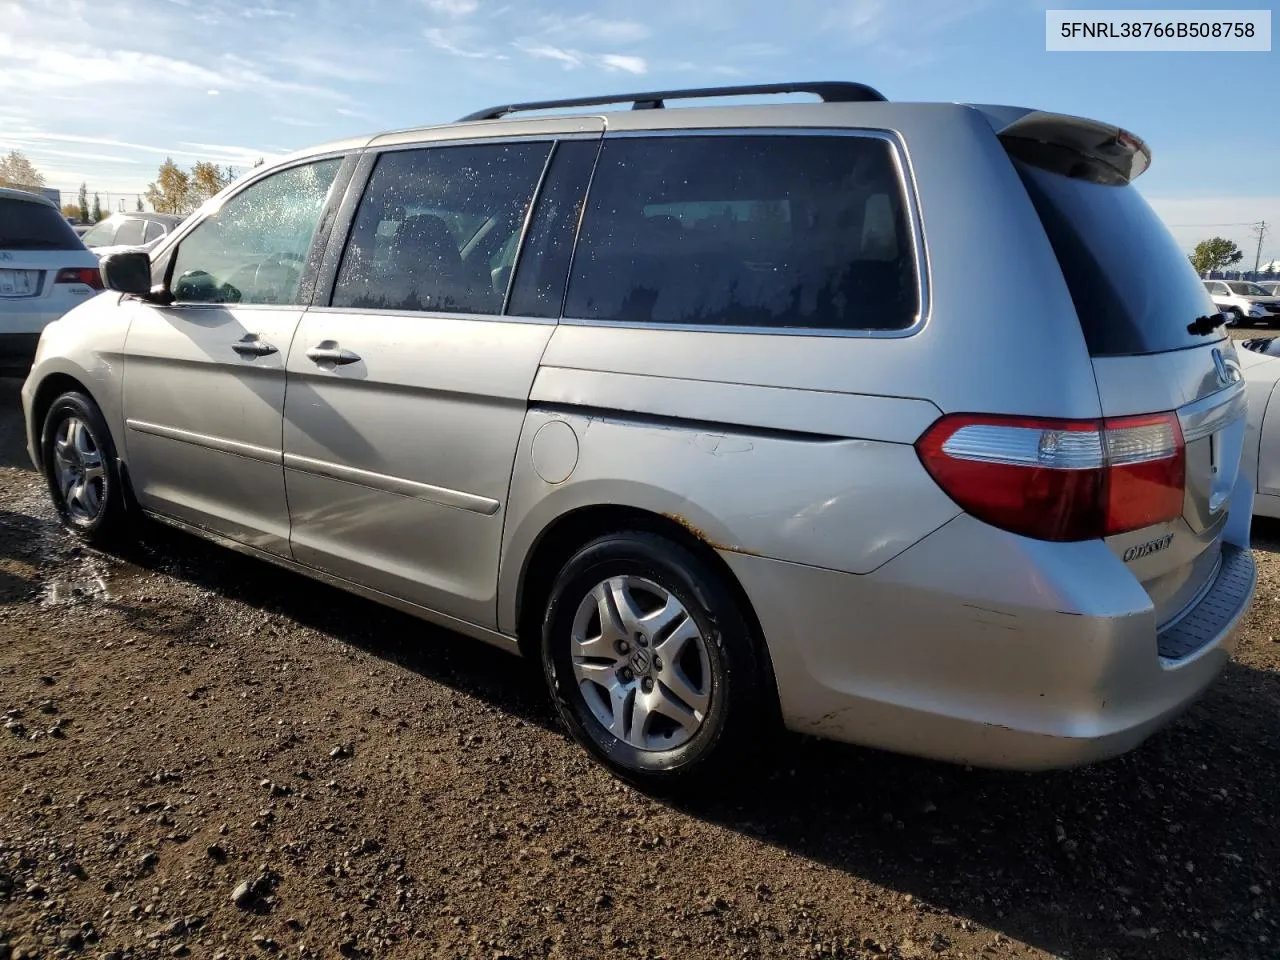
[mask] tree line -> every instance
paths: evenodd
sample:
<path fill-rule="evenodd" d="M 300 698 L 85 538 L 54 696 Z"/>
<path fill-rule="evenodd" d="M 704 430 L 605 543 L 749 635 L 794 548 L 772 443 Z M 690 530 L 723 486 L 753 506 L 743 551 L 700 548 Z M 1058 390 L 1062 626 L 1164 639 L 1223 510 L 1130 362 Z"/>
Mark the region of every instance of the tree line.
<path fill-rule="evenodd" d="M 144 197 L 156 213 L 188 214 L 228 185 L 239 175 L 232 166 L 223 167 L 209 161 L 197 161 L 188 171 L 180 168 L 170 156 L 159 167 L 156 180 L 148 185 Z M 25 155 L 16 149 L 0 156 L 0 186 L 37 191 L 46 185 L 46 178 Z M 91 202 L 87 184 L 81 183 L 75 202 L 63 204 L 61 209 L 64 216 L 84 222 L 97 222 L 112 212 L 103 208 L 99 193 L 93 192 Z M 136 198 L 136 211 L 144 211 L 143 196 Z M 260 166 L 265 161 L 260 158 L 253 166 Z"/>
<path fill-rule="evenodd" d="M 206 161 L 197 161 L 189 171 L 183 170 L 169 157 L 160 166 L 156 180 L 148 185 L 145 195 L 154 210 L 159 213 L 186 214 L 191 212 L 231 183 L 239 175 L 233 166 L 222 168 L 218 164 Z M 265 160 L 259 159 L 253 166 L 260 166 Z"/>

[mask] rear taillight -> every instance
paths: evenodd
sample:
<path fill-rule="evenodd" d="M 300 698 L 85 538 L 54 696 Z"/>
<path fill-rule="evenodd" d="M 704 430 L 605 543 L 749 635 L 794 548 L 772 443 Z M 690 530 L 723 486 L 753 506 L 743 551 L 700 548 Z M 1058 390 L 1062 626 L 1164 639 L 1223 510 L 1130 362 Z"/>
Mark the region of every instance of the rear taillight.
<path fill-rule="evenodd" d="M 87 285 L 96 290 L 105 289 L 98 267 L 86 268 L 64 268 L 59 270 L 55 278 L 55 284 L 82 284 Z"/>
<path fill-rule="evenodd" d="M 961 414 L 948 415 L 935 422 L 915 444 L 923 464 L 943 490 L 968 513 L 995 526 L 1033 538 L 1058 541 L 1083 540 L 1112 535 L 1175 519 L 1182 513 L 1184 495 L 1185 449 L 1179 422 L 1173 413 L 1090 421 L 1072 421 Z"/>

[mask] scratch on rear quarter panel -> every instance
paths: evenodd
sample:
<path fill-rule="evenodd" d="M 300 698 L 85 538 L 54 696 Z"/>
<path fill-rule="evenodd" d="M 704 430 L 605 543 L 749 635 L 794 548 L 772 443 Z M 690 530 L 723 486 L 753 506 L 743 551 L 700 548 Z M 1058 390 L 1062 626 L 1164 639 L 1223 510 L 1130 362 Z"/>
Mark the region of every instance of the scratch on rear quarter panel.
<path fill-rule="evenodd" d="M 1009 612 L 985 607 L 975 604 L 967 603 L 963 605 L 969 608 L 1010 618 L 1016 618 L 1018 615 Z"/>

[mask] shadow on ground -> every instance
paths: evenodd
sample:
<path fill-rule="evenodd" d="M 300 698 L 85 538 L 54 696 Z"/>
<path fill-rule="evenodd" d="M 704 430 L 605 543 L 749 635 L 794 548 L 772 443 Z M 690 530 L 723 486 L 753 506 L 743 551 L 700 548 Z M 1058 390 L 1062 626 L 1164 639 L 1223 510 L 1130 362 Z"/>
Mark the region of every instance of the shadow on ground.
<path fill-rule="evenodd" d="M 1280 674 L 1235 663 L 1188 714 L 1129 756 L 1085 769 L 1034 775 L 971 770 L 789 735 L 759 760 L 760 773 L 714 794 L 668 802 L 685 813 L 910 896 L 893 907 L 953 913 L 1058 955 L 1079 957 L 1234 956 L 1229 944 L 1266 953 L 1266 942 L 1280 944 L 1274 877 L 1280 876 L 1280 749 L 1275 718 L 1280 710 Z M 130 561 L 290 618 L 547 729 L 560 731 L 534 665 L 380 606 L 166 529 L 153 527 Z"/>

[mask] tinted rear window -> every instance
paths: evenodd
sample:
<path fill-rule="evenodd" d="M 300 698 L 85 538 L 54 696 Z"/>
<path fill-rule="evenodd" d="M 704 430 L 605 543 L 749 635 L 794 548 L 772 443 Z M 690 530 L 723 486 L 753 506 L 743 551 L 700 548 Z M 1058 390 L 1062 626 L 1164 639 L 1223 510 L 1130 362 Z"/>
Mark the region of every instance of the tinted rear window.
<path fill-rule="evenodd" d="M 83 249 L 83 245 L 68 222 L 56 209 L 45 204 L 0 197 L 0 249 L 17 250 L 68 250 Z"/>
<path fill-rule="evenodd" d="M 1111 185 L 1051 172 L 1014 159 L 1015 164 L 1054 249 L 1073 300 L 1092 356 L 1148 354 L 1202 345 L 1222 336 L 1221 332 L 1205 336 L 1188 332 L 1188 324 L 1217 310 L 1204 287 L 1166 227 L 1132 185 Z"/>
<path fill-rule="evenodd" d="M 881 138 L 864 136 L 701 135 L 606 139 L 592 183 L 564 308 L 566 317 L 627 323 L 844 330 L 895 330 L 910 327 L 920 310 L 911 226 L 891 144 Z"/>

